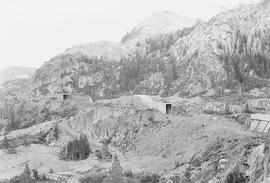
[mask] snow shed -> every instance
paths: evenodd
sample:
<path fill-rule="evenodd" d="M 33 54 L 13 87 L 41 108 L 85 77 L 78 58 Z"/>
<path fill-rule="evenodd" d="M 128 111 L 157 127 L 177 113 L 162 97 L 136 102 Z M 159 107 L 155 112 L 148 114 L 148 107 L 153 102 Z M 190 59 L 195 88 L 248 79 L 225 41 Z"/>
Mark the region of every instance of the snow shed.
<path fill-rule="evenodd" d="M 252 114 L 251 116 L 251 120 L 247 127 L 247 129 L 249 129 L 254 132 L 265 133 L 267 133 L 270 127 L 270 115 L 264 114 Z"/>
<path fill-rule="evenodd" d="M 71 93 L 63 93 L 62 97 L 64 97 L 61 99 L 65 100 L 69 100 L 72 101 L 77 104 L 86 105 L 93 104 L 93 101 L 91 96 L 83 94 Z"/>

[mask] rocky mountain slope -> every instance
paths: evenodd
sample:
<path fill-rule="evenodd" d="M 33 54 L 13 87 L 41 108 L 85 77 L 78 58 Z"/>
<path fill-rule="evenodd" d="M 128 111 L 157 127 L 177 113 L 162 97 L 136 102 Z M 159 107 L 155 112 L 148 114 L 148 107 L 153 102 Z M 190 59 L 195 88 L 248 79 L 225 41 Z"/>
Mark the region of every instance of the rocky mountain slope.
<path fill-rule="evenodd" d="M 33 74 L 36 70 L 36 68 L 19 67 L 7 67 L 9 68 L 2 69 L 0 72 L 0 84 L 1 84 L 9 80 L 20 79 L 29 79 Z"/>
<path fill-rule="evenodd" d="M 181 70 L 177 70 L 179 75 L 179 82 L 183 83 L 189 90 L 194 90 L 194 85 L 198 92 L 217 86 L 226 86 L 229 80 L 239 80 L 236 75 L 249 76 L 253 77 L 258 76 L 262 78 L 267 78 L 269 77 L 261 73 L 268 72 L 269 66 L 267 61 L 269 58 L 269 32 L 269 1 L 262 4 L 248 5 L 224 12 L 212 18 L 209 22 L 198 25 L 190 34 L 180 39 L 172 46 L 171 51 L 176 58 L 176 63 Z M 238 67 L 241 62 L 246 73 L 242 73 L 241 69 Z"/>
<path fill-rule="evenodd" d="M 149 38 L 157 36 L 161 34 L 166 34 L 175 32 L 186 27 L 190 27 L 198 22 L 198 20 L 193 19 L 186 17 L 180 16 L 172 12 L 166 11 L 162 11 L 160 12 L 154 12 L 151 17 L 150 17 L 143 21 L 128 33 L 122 38 L 121 43 L 128 44 L 135 44 L 138 42 L 144 42 L 146 38 Z"/>
<path fill-rule="evenodd" d="M 14 145 L 18 151 L 16 155 L 10 154 L 5 154 L 5 150 L 0 150 L 1 155 L 0 178 L 9 178 L 19 174 L 27 161 L 31 168 L 35 168 L 41 173 L 45 173 L 48 177 L 52 177 L 57 180 L 61 180 L 78 181 L 79 178 L 97 171 L 108 172 L 110 163 L 109 161 L 100 161 L 95 158 L 94 153 L 90 155 L 87 160 L 77 161 L 67 161 L 59 159 L 59 150 L 71 140 L 82 134 L 87 135 L 93 152 L 101 146 L 101 141 L 111 139 L 109 147 L 110 151 L 118 156 L 125 170 L 131 169 L 133 173 L 148 172 L 157 173 L 165 177 L 183 176 L 184 171 L 190 166 L 193 177 L 194 178 L 205 171 L 213 171 L 213 175 L 206 174 L 197 180 L 211 180 L 217 172 L 224 179 L 224 173 L 220 170 L 214 170 L 216 165 L 212 161 L 218 161 L 223 158 L 228 162 L 233 160 L 239 154 L 235 152 L 234 146 L 240 147 L 244 153 L 246 151 L 245 144 L 259 143 L 255 140 L 246 141 L 253 136 L 248 132 L 244 132 L 243 127 L 235 122 L 231 119 L 227 119 L 222 116 L 208 115 L 201 112 L 205 102 L 199 98 L 187 100 L 175 97 L 170 98 L 166 98 L 167 102 L 174 102 L 174 106 L 178 107 L 183 105 L 186 110 L 186 115 L 167 115 L 150 105 L 146 96 L 127 96 L 112 100 L 105 100 L 97 102 L 93 108 L 81 111 L 77 114 L 71 117 L 45 122 L 26 129 L 15 130 L 6 135 L 10 144 Z M 214 159 L 208 159 L 201 160 L 200 156 L 208 149 L 212 148 L 213 145 L 216 149 L 224 148 L 227 153 L 221 153 Z M 159 97 L 152 98 L 153 103 L 157 103 L 163 100 Z M 215 147 L 215 143 L 225 143 L 224 147 Z M 0 142 L 4 141 L 5 136 L 0 136 Z M 192 109 L 197 106 L 196 115 Z M 200 166 L 207 166 L 207 168 L 200 169 Z M 26 147 L 25 143 L 31 144 Z M 53 172 L 48 171 L 52 168 Z"/>
<path fill-rule="evenodd" d="M 245 91 L 258 86 L 270 77 L 268 64 L 270 43 L 269 16 L 269 2 L 262 3 L 242 6 L 238 8 L 226 11 L 203 23 L 181 17 L 169 12 L 154 13 L 152 17 L 142 22 L 123 38 L 121 43 L 115 43 L 103 42 L 78 45 L 68 49 L 63 53 L 53 58 L 42 66 L 32 77 L 32 89 L 45 94 L 62 90 L 62 83 L 68 91 L 80 92 L 89 94 L 94 98 L 111 98 L 120 96 L 127 93 L 169 95 L 177 93 L 191 96 L 208 92 L 221 93 L 227 88 L 234 88 L 241 85 Z"/>
<path fill-rule="evenodd" d="M 63 83 L 68 89 L 72 88 L 76 92 L 84 92 L 93 95 L 98 98 L 109 98 L 114 95 L 119 96 L 125 92 L 121 87 L 121 77 L 123 77 L 123 63 L 127 60 L 133 59 L 137 52 L 141 50 L 140 43 L 145 44 L 145 39 L 147 38 L 154 37 L 160 34 L 170 33 L 183 28 L 191 26 L 197 22 L 194 20 L 178 16 L 173 13 L 167 12 L 158 12 L 133 29 L 130 34 L 122 39 L 122 43 L 101 42 L 78 45 L 68 49 L 64 53 L 60 54 L 44 64 L 34 75 L 32 78 L 33 89 L 44 93 L 60 91 Z"/>
<path fill-rule="evenodd" d="M 203 23 L 184 19 L 168 12 L 156 13 L 150 18 L 144 21 L 123 38 L 121 43 L 101 42 L 77 45 L 54 57 L 43 65 L 23 87 L 31 92 L 23 92 L 13 88 L 14 94 L 1 97 L 0 145 L 6 140 L 17 150 L 17 154 L 8 154 L 9 149 L 0 149 L 0 178 L 9 178 L 19 174 L 27 163 L 33 168 L 60 182 L 66 180 L 76 183 L 81 178 L 97 172 L 108 173 L 111 162 L 98 160 L 93 152 L 102 148 L 102 143 L 108 143 L 108 149 L 119 157 L 121 164 L 125 170 L 129 169 L 135 174 L 144 171 L 161 175 L 165 180 L 183 178 L 193 182 L 228 182 L 232 179 L 238 179 L 242 181 L 261 180 L 263 169 L 262 165 L 264 152 L 263 138 L 246 130 L 243 125 L 249 121 L 250 113 L 256 112 L 269 114 L 269 88 L 256 89 L 255 95 L 248 91 L 254 87 L 266 86 L 269 77 L 270 21 L 270 3 L 266 1 L 257 4 L 244 6 L 224 12 Z M 61 159 L 61 149 L 82 134 L 87 136 L 92 152 L 86 160 L 72 161 Z M 71 99 L 63 100 L 61 95 L 62 89 L 67 92 L 83 93 L 95 100 L 84 106 Z M 239 84 L 245 91 L 243 95 L 225 93 L 225 89 L 235 89 Z M 165 103 L 171 103 L 173 107 L 172 115 L 165 114 Z M 133 94 L 149 94 L 158 96 L 140 95 Z"/>

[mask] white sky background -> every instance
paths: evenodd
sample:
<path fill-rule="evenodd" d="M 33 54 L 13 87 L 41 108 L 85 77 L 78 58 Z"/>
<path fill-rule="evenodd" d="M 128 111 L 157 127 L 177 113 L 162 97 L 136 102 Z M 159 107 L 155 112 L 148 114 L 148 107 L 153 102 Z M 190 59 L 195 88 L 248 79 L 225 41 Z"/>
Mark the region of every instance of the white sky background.
<path fill-rule="evenodd" d="M 0 69 L 11 66 L 39 67 L 46 61 L 60 53 L 71 46 L 76 44 L 107 40 L 119 42 L 122 36 L 133 28 L 141 21 L 150 16 L 152 12 L 165 10 L 172 11 L 180 15 L 206 20 L 217 14 L 225 9 L 249 2 L 251 0 L 0 0 Z"/>

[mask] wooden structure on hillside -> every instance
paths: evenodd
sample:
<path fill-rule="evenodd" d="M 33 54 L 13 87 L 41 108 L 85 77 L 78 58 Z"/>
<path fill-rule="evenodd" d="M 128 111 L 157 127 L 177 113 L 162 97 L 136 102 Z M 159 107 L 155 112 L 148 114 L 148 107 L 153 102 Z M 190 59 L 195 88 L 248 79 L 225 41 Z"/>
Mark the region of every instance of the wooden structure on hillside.
<path fill-rule="evenodd" d="M 65 92 L 62 93 L 63 99 L 64 100 L 70 99 L 69 98 L 70 94 L 68 93 L 63 93 Z"/>
<path fill-rule="evenodd" d="M 86 95 L 86 94 L 71 92 L 73 91 L 71 89 L 70 91 L 65 89 L 63 85 L 62 86 L 62 99 L 65 100 L 70 100 L 76 102 L 78 104 L 92 104 L 93 102 L 92 98 L 90 95 Z"/>
<path fill-rule="evenodd" d="M 92 104 L 93 102 L 92 97 L 89 95 L 77 93 L 63 93 L 62 96 L 63 96 L 63 100 L 69 100 L 77 102 L 75 103 L 88 104 Z"/>
<path fill-rule="evenodd" d="M 170 114 L 168 115 L 172 114 L 172 104 L 167 103 L 166 106 L 166 114 Z"/>
<path fill-rule="evenodd" d="M 249 129 L 255 132 L 263 133 L 267 133 L 269 131 L 270 127 L 270 115 L 264 114 L 252 114 L 251 116 L 251 120 L 248 125 L 247 128 L 248 129 Z"/>

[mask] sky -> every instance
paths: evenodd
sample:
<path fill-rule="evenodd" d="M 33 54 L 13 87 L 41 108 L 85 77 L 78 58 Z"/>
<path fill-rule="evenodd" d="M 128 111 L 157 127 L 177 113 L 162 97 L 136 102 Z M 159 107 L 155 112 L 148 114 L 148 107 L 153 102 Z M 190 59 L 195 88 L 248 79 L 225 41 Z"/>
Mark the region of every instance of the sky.
<path fill-rule="evenodd" d="M 152 12 L 165 10 L 174 12 L 180 15 L 207 20 L 222 11 L 239 5 L 248 3 L 251 0 L 0 0 L 0 69 L 11 66 L 35 67 L 39 67 L 46 61 L 72 46 L 77 44 L 107 40 L 112 41 L 119 42 L 121 37 L 146 18 L 151 16 Z"/>

